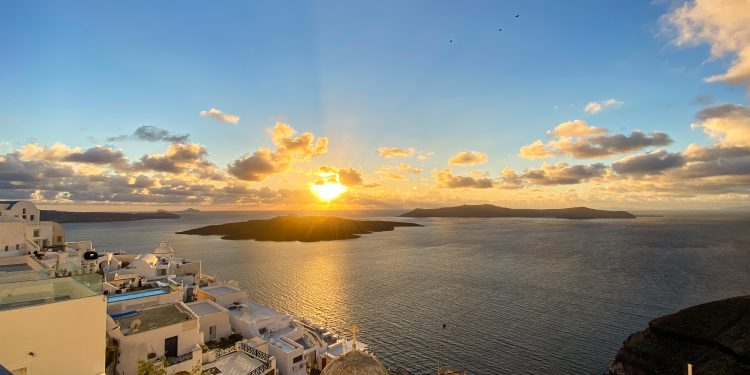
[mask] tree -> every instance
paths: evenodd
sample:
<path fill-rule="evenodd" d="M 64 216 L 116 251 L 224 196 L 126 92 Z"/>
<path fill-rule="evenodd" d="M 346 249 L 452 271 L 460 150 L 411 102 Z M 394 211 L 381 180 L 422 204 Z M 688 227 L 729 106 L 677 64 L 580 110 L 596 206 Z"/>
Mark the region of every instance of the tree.
<path fill-rule="evenodd" d="M 153 362 L 146 360 L 139 360 L 137 368 L 138 375 L 168 375 L 164 365 L 164 361 L 159 361 Z"/>

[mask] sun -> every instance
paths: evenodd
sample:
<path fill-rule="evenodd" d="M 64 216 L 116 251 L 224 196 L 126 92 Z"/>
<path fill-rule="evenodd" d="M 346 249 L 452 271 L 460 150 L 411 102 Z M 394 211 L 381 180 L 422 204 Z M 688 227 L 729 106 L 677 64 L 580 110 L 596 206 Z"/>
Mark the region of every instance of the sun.
<path fill-rule="evenodd" d="M 315 183 L 310 185 L 310 190 L 320 199 L 324 201 L 330 201 L 338 197 L 348 189 L 346 186 L 341 184 L 337 182 L 326 182 L 321 184 L 319 183 Z"/>

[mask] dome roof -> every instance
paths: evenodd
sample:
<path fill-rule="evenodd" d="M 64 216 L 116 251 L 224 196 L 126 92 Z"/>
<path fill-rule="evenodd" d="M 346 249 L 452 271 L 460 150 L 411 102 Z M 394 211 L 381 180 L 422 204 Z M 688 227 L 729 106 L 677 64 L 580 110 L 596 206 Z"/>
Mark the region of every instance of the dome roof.
<path fill-rule="evenodd" d="M 174 250 L 170 247 L 166 241 L 161 241 L 159 247 L 155 248 L 152 253 L 154 254 L 161 255 L 170 255 L 174 253 Z"/>
<path fill-rule="evenodd" d="M 339 357 L 324 368 L 321 375 L 389 375 L 388 370 L 374 357 L 364 352 L 355 350 L 347 353 Z"/>

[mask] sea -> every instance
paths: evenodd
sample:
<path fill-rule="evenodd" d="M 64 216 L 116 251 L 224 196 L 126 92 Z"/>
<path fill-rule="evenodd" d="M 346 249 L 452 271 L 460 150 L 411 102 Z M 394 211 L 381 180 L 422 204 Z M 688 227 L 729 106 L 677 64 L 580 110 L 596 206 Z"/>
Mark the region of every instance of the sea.
<path fill-rule="evenodd" d="M 204 272 L 217 275 L 224 280 L 236 280 L 258 302 L 299 317 L 304 317 L 347 336 L 352 324 L 360 327 L 358 338 L 367 343 L 384 365 L 413 374 L 434 374 L 439 365 L 468 370 L 470 374 L 604 374 L 621 344 L 632 333 L 645 328 L 650 320 L 695 304 L 750 293 L 750 211 L 716 211 L 698 212 L 662 212 L 660 217 L 641 217 L 629 220 L 584 220 L 509 218 L 474 219 L 456 218 L 399 218 L 400 211 L 327 212 L 323 214 L 340 217 L 414 222 L 423 225 L 364 235 L 359 239 L 310 243 L 284 242 L 228 241 L 215 236 L 178 235 L 174 233 L 206 225 L 276 217 L 290 212 L 179 212 L 180 218 L 124 222 L 64 224 L 67 240 L 92 240 L 99 251 L 145 252 L 156 248 L 161 240 L 169 241 L 177 256 L 202 260 Z"/>

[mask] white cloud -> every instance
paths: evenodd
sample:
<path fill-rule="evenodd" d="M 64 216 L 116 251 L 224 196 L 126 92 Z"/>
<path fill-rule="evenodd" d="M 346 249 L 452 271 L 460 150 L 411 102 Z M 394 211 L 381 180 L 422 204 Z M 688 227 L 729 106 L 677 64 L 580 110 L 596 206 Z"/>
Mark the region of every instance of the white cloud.
<path fill-rule="evenodd" d="M 736 56 L 726 73 L 711 76 L 706 78 L 706 82 L 720 82 L 750 86 L 750 2 L 746 0 L 696 0 L 686 2 L 662 17 L 662 24 L 667 31 L 672 31 L 674 35 L 673 42 L 677 45 L 694 45 L 705 43 L 710 45 L 712 57 L 719 58 L 728 55 Z"/>
<path fill-rule="evenodd" d="M 240 120 L 240 116 L 222 113 L 219 109 L 211 107 L 208 111 L 201 111 L 200 116 L 205 118 L 210 117 L 220 121 L 227 122 L 237 125 Z"/>
<path fill-rule="evenodd" d="M 589 113 L 596 114 L 607 108 L 621 108 L 624 102 L 618 100 L 613 98 L 600 101 L 594 101 L 590 102 L 584 107 L 584 111 Z"/>

